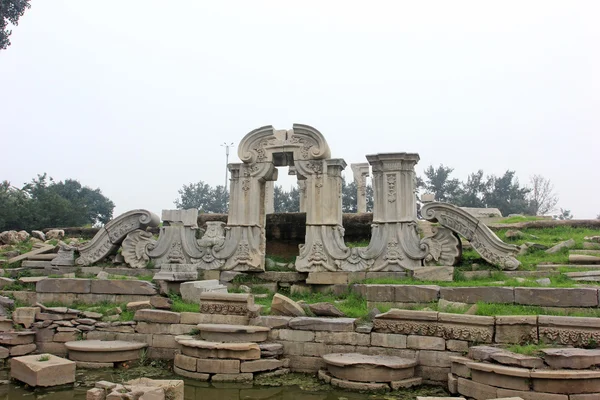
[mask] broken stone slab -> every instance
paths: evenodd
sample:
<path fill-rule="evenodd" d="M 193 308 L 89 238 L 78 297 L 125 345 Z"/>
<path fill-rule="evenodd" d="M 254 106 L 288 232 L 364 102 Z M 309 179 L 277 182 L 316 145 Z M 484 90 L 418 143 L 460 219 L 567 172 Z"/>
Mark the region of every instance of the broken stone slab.
<path fill-rule="evenodd" d="M 16 331 L 14 332 L 4 332 L 0 333 L 0 345 L 7 345 L 12 346 L 30 344 L 34 342 L 35 338 L 35 331 Z"/>
<path fill-rule="evenodd" d="M 317 303 L 308 304 L 310 311 L 317 316 L 330 317 L 345 317 L 345 314 L 332 304 L 327 302 L 323 302 Z"/>
<path fill-rule="evenodd" d="M 411 274 L 413 279 L 417 280 L 426 281 L 453 281 L 454 267 L 450 266 L 425 266 L 421 267 L 417 267 L 411 270 Z"/>
<path fill-rule="evenodd" d="M 296 317 L 289 321 L 289 326 L 291 329 L 300 330 L 325 331 L 336 332 L 354 332 L 355 324 L 355 318 L 333 318 L 315 317 L 317 318 L 309 317 Z"/>
<path fill-rule="evenodd" d="M 162 264 L 160 270 L 153 278 L 153 280 L 158 281 L 176 282 L 195 281 L 198 279 L 198 266 L 194 264 Z"/>
<path fill-rule="evenodd" d="M 200 332 L 200 336 L 203 340 L 215 342 L 263 342 L 267 340 L 268 334 L 271 329 L 267 327 L 242 325 L 220 324 L 198 324 L 197 328 Z"/>
<path fill-rule="evenodd" d="M 95 362 L 121 362 L 135 360 L 139 359 L 140 355 L 140 350 L 147 347 L 147 343 L 121 341 L 82 340 L 80 341 L 74 341 L 66 342 L 64 346 L 68 349 L 69 359 L 74 361 Z"/>
<path fill-rule="evenodd" d="M 12 316 L 14 323 L 21 324 L 28 330 L 34 323 L 36 318 L 36 314 L 40 311 L 40 307 L 19 307 L 14 310 Z"/>
<path fill-rule="evenodd" d="M 227 287 L 220 284 L 219 280 L 203 280 L 199 281 L 184 282 L 180 286 L 180 292 L 183 300 L 186 301 L 196 303 L 200 303 L 200 295 L 205 292 L 227 293 Z"/>
<path fill-rule="evenodd" d="M 554 246 L 546 250 L 545 252 L 549 254 L 553 254 L 561 251 L 564 249 L 571 248 L 575 247 L 576 243 L 574 239 L 569 239 L 569 240 L 561 242 Z"/>
<path fill-rule="evenodd" d="M 51 260 L 50 264 L 53 266 L 74 266 L 75 262 L 75 248 L 67 245 L 61 242 L 59 246 L 59 249 L 56 257 Z"/>
<path fill-rule="evenodd" d="M 273 297 L 271 308 L 271 313 L 274 315 L 291 316 L 295 316 L 297 317 L 306 315 L 306 313 L 302 307 L 297 303 L 289 298 L 278 293 L 276 293 Z"/>
<path fill-rule="evenodd" d="M 515 304 L 555 307 L 598 307 L 598 291 L 594 288 L 550 288 L 514 287 Z"/>
<path fill-rule="evenodd" d="M 135 312 L 134 319 L 136 321 L 140 321 L 153 323 L 170 324 L 179 324 L 181 317 L 180 313 L 163 310 L 146 309 L 142 309 Z"/>
<path fill-rule="evenodd" d="M 151 307 L 150 301 L 138 301 L 136 302 L 131 302 L 127 303 L 126 308 L 129 311 L 136 311 L 144 309 L 152 309 L 152 305 Z"/>
<path fill-rule="evenodd" d="M 504 351 L 503 349 L 495 347 L 489 346 L 473 346 L 469 348 L 468 357 L 473 360 L 482 361 L 491 361 L 493 354 L 499 353 Z"/>
<path fill-rule="evenodd" d="M 354 353 L 332 353 L 323 355 L 323 360 L 327 365 L 327 369 L 332 376 L 341 379 L 358 382 L 387 382 L 398 381 L 414 377 L 414 368 L 417 364 L 417 360 L 403 358 L 392 356 L 373 356 Z"/>
<path fill-rule="evenodd" d="M 283 355 L 284 349 L 283 345 L 280 343 L 273 343 L 263 342 L 258 344 L 261 351 L 261 358 L 266 358 L 277 357 Z"/>
<path fill-rule="evenodd" d="M 164 389 L 165 397 L 170 400 L 184 400 L 184 381 L 180 380 L 161 380 L 145 378 L 139 378 L 137 379 L 131 380 L 126 383 L 127 385 L 149 387 L 158 387 Z M 149 400 L 147 399 L 141 399 L 144 400 Z"/>
<path fill-rule="evenodd" d="M 156 288 L 151 282 L 135 280 L 92 280 L 90 289 L 91 293 L 100 294 L 112 294 L 135 295 L 146 295 L 150 296 L 159 294 Z"/>
<path fill-rule="evenodd" d="M 44 245 L 44 246 L 26 253 L 8 259 L 7 263 L 10 264 L 25 260 L 30 256 L 35 255 L 47 253 L 54 251 L 55 246 L 51 245 Z"/>
<path fill-rule="evenodd" d="M 36 293 L 76 293 L 80 294 L 91 293 L 91 284 L 93 282 L 89 279 L 74 279 L 52 278 L 47 278 L 49 279 L 42 280 L 36 283 Z"/>
<path fill-rule="evenodd" d="M 11 377 L 27 384 L 33 387 L 48 387 L 69 384 L 75 382 L 75 374 L 76 364 L 72 361 L 48 354 L 31 355 L 13 358 L 11 361 Z"/>
<path fill-rule="evenodd" d="M 506 351 L 490 354 L 491 359 L 501 364 L 506 365 L 534 369 L 539 369 L 544 367 L 544 361 L 539 357 L 529 356 L 512 352 Z"/>
<path fill-rule="evenodd" d="M 170 299 L 166 297 L 160 296 L 152 296 L 150 299 L 150 305 L 155 308 L 157 309 L 170 310 L 172 307 L 173 301 Z"/>
<path fill-rule="evenodd" d="M 551 367 L 557 369 L 586 369 L 591 368 L 600 364 L 600 350 L 594 349 L 566 348 L 559 349 L 543 349 L 545 363 Z"/>
<path fill-rule="evenodd" d="M 10 349 L 10 355 L 11 357 L 27 355 L 33 352 L 37 349 L 37 347 L 35 343 L 31 343 L 29 344 L 28 344 L 13 346 Z"/>
<path fill-rule="evenodd" d="M 192 357 L 204 359 L 205 358 L 231 359 L 244 360 L 253 360 L 260 359 L 260 349 L 257 343 L 221 343 L 183 338 L 175 339 L 181 346 L 183 354 Z"/>

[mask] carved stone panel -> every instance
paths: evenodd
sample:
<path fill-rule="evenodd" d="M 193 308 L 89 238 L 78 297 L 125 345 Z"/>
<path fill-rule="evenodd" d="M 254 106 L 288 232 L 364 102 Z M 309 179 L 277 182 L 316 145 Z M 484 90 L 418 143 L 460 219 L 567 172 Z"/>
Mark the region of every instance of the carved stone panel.
<path fill-rule="evenodd" d="M 127 235 L 127 236 L 123 241 L 121 249 L 121 254 L 128 265 L 133 268 L 140 269 L 145 268 L 150 260 L 150 258 L 146 250 L 147 246 L 150 245 L 154 246 L 156 243 L 151 233 L 141 230 L 135 230 Z"/>

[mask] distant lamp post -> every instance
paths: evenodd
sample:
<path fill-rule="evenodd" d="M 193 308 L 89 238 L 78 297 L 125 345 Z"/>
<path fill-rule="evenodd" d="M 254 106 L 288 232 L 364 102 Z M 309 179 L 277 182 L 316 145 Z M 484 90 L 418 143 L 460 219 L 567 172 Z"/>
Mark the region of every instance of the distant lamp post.
<path fill-rule="evenodd" d="M 233 142 L 229 143 L 225 142 L 220 146 L 225 147 L 226 153 L 225 175 L 225 177 L 224 193 L 227 194 L 227 190 L 228 172 L 228 165 L 229 151 L 230 147 L 231 147 L 235 146 Z"/>

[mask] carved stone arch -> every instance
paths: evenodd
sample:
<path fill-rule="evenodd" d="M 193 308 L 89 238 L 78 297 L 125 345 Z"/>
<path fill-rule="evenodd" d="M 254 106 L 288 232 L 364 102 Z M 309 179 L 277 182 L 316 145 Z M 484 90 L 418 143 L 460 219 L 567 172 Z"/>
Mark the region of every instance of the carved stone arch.
<path fill-rule="evenodd" d="M 292 129 L 288 130 L 277 130 L 271 125 L 258 128 L 250 132 L 242 139 L 238 148 L 238 155 L 244 164 L 264 163 L 272 163 L 276 166 L 293 165 L 293 161 L 320 160 L 330 158 L 331 154 L 330 149 L 323 135 L 316 129 L 308 125 L 294 124 Z M 293 158 L 284 163 L 280 155 L 291 154 Z"/>

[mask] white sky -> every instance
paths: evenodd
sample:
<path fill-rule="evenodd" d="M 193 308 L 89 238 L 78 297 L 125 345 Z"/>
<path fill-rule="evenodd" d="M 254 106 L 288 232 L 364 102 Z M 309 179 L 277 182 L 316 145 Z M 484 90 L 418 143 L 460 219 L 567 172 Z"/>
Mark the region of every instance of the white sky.
<path fill-rule="evenodd" d="M 363 155 L 381 152 L 419 152 L 418 173 L 430 164 L 455 167 L 455 177 L 462 178 L 479 169 L 496 175 L 513 168 L 523 184 L 536 172 L 552 180 L 560 197 L 559 207 L 571 209 L 576 218 L 594 218 L 600 211 L 599 159 L 600 142 L 600 1 L 347 1 L 211 1 L 35 0 L 11 35 L 12 46 L 0 53 L 0 176 L 18 187 L 44 171 L 56 179 L 74 178 L 101 191 L 116 203 L 115 216 L 132 208 L 146 208 L 160 214 L 161 209 L 173 208 L 178 189 L 184 184 L 201 180 L 213 185 L 223 184 L 225 157 L 221 142 L 238 142 L 248 132 L 264 124 L 287 130 L 296 122 L 314 126 L 326 136 L 334 158 L 344 158 L 348 164 L 367 161 Z M 293 180 L 280 171 L 280 181 L 288 189 Z M 238 162 L 236 147 L 229 162 Z"/>

